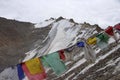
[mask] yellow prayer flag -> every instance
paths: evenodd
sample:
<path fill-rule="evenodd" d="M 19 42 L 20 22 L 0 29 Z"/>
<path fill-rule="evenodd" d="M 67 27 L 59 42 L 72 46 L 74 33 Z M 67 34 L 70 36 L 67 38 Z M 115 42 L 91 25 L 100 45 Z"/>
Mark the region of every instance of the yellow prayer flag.
<path fill-rule="evenodd" d="M 39 58 L 35 58 L 33 59 L 32 59 L 28 61 L 25 62 L 26 65 L 30 73 L 33 74 L 43 73 L 44 71 L 42 64 Z"/>
<path fill-rule="evenodd" d="M 97 38 L 95 37 L 93 38 L 88 38 L 87 40 L 87 44 L 91 45 L 95 45 L 97 42 Z"/>

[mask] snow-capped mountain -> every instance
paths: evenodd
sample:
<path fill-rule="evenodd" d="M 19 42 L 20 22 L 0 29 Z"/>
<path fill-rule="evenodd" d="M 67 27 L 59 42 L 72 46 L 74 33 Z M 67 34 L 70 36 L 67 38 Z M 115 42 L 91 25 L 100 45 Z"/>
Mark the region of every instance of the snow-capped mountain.
<path fill-rule="evenodd" d="M 25 59 L 24 61 L 28 60 L 34 56 L 39 57 L 46 54 L 49 54 L 56 51 L 67 48 L 68 47 L 72 46 L 80 39 L 78 38 L 83 38 L 83 37 L 87 39 L 89 37 L 101 31 L 102 29 L 96 25 L 91 25 L 87 23 L 79 23 L 79 24 L 74 22 L 72 19 L 67 19 L 60 17 L 59 18 L 55 20 L 55 19 L 52 18 L 52 19 L 47 20 L 44 22 L 36 24 L 35 26 L 38 26 L 35 28 L 41 28 L 43 24 L 47 26 L 43 26 L 46 27 L 52 27 L 48 34 L 48 35 L 44 41 L 43 40 L 43 44 L 46 46 L 40 47 L 42 46 L 37 43 L 36 42 L 37 47 L 34 50 L 27 53 L 25 54 L 29 54 L 28 55 Z M 29 55 L 31 54 L 32 54 L 34 55 Z"/>
<path fill-rule="evenodd" d="M 90 46 L 94 49 L 96 56 L 97 57 L 95 62 L 94 63 L 90 63 L 84 58 L 84 54 L 85 54 L 84 50 L 75 46 L 74 45 L 82 38 L 87 39 L 90 37 L 95 35 L 104 30 L 97 25 L 91 25 L 88 23 L 77 23 L 72 19 L 67 19 L 60 17 L 57 19 L 51 18 L 42 22 L 35 24 L 32 27 L 32 29 L 27 37 L 30 41 L 25 44 L 28 45 L 23 47 L 26 48 L 27 46 L 26 54 L 25 52 L 24 58 L 19 57 L 20 61 L 16 61 L 14 64 L 14 65 L 21 61 L 23 61 L 23 62 L 35 57 L 39 57 L 44 55 L 49 54 L 53 52 L 74 46 L 74 47 L 70 54 L 73 54 L 72 59 L 72 61 L 69 57 L 65 62 L 65 63 L 67 67 L 68 68 L 66 72 L 60 76 L 59 77 L 55 75 L 55 74 L 50 68 L 46 68 L 47 76 L 47 80 L 119 80 L 120 78 L 120 44 L 118 43 L 116 44 L 114 39 L 112 37 L 109 39 L 109 43 L 107 48 L 103 49 L 98 48 L 100 47 L 94 46 Z M 8 74 L 6 73 L 10 70 L 4 70 L 0 75 L 0 80 L 5 79 L 5 76 L 8 76 L 8 79 L 6 80 L 16 80 L 16 78 L 14 78 L 10 79 Z M 116 32 L 116 34 L 119 39 L 119 36 Z M 8 64 L 7 67 L 12 65 Z M 11 59 L 12 61 L 12 56 Z"/>

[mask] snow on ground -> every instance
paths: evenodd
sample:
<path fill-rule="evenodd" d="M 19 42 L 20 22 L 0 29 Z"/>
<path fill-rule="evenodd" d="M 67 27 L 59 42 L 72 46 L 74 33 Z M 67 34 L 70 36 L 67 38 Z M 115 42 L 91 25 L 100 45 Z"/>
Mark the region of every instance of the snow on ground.
<path fill-rule="evenodd" d="M 109 39 L 109 44 L 115 42 L 115 38 L 114 40 L 111 36 Z"/>
<path fill-rule="evenodd" d="M 25 52 L 26 56 L 23 61 L 24 62 L 32 58 L 36 55 L 37 52 L 36 49 L 30 51 L 26 53 Z"/>
<path fill-rule="evenodd" d="M 18 77 L 17 73 L 18 75 L 17 71 L 17 67 L 11 67 L 6 69 L 0 73 L 0 80 L 19 80 Z"/>
<path fill-rule="evenodd" d="M 77 60 L 79 58 L 83 55 L 84 55 L 84 52 L 80 52 L 80 53 L 75 55 L 73 59 L 73 60 Z"/>
<path fill-rule="evenodd" d="M 53 20 L 49 19 L 51 20 L 44 21 L 36 24 L 35 27 L 36 28 L 40 28 L 45 27 L 53 23 L 55 20 Z"/>
<path fill-rule="evenodd" d="M 96 64 L 101 60 L 104 59 L 115 51 L 120 48 L 120 45 L 116 45 L 118 46 L 114 47 L 114 49 L 113 49 L 104 55 L 100 56 L 95 62 L 94 64 L 91 64 L 86 67 L 81 71 L 80 72 L 76 77 L 73 78 L 75 79 L 81 74 L 83 74 L 89 69 Z"/>
<path fill-rule="evenodd" d="M 119 71 L 120 73 L 120 63 L 119 62 L 115 69 L 113 73 L 114 74 Z M 120 59 L 120 57 L 118 58 L 112 63 L 110 63 L 115 65 L 115 62 L 116 64 L 119 60 L 120 61 Z"/>
<path fill-rule="evenodd" d="M 95 49 L 95 54 L 98 54 L 99 53 L 101 49 L 100 48 L 96 48 L 98 49 Z"/>
<path fill-rule="evenodd" d="M 70 77 L 76 74 L 74 73 L 72 73 L 72 74 L 65 79 L 65 80 L 69 80 Z"/>
<path fill-rule="evenodd" d="M 67 65 L 71 63 L 73 61 L 69 61 L 64 64 Z"/>
<path fill-rule="evenodd" d="M 84 63 L 86 60 L 85 58 L 84 58 L 80 60 L 76 63 L 75 63 L 73 67 L 69 69 L 66 73 L 67 73 L 72 70 Z"/>

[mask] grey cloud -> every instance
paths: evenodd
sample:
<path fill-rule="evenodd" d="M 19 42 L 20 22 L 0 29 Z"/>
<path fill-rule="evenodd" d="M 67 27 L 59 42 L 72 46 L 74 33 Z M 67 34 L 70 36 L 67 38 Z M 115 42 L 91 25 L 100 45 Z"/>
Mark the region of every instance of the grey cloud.
<path fill-rule="evenodd" d="M 68 18 L 72 18 L 76 20 L 74 21 L 81 22 L 85 22 L 83 21 L 90 22 L 92 24 L 98 24 L 102 27 L 104 28 L 108 26 L 109 25 L 113 25 L 120 21 L 120 16 L 119 18 L 120 10 L 120 2 L 117 2 L 120 0 L 1 0 L 0 3 L 0 16 L 2 16 L 8 18 L 20 20 L 25 21 L 35 22 L 36 23 L 42 21 L 51 17 L 56 17 L 54 18 L 61 16 Z"/>

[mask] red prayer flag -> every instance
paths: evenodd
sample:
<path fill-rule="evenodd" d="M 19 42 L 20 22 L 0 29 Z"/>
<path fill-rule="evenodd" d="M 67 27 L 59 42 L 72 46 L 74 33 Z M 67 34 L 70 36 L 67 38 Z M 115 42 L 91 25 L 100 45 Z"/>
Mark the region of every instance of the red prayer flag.
<path fill-rule="evenodd" d="M 64 50 L 60 50 L 59 53 L 60 59 L 65 60 L 66 59 L 64 54 Z"/>
<path fill-rule="evenodd" d="M 105 31 L 106 33 L 112 36 L 114 35 L 113 27 L 111 26 L 109 26 Z"/>
<path fill-rule="evenodd" d="M 23 70 L 28 78 L 30 79 L 28 80 L 42 80 L 46 78 L 46 74 L 45 71 L 41 73 L 35 74 L 34 75 L 30 73 L 26 65 L 25 64 L 24 62 L 22 65 Z"/>
<path fill-rule="evenodd" d="M 114 27 L 115 29 L 120 30 L 120 22 L 118 25 L 117 23 Z"/>

